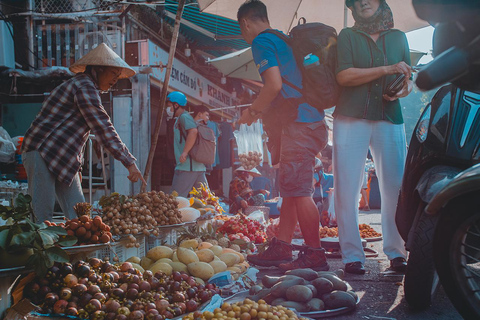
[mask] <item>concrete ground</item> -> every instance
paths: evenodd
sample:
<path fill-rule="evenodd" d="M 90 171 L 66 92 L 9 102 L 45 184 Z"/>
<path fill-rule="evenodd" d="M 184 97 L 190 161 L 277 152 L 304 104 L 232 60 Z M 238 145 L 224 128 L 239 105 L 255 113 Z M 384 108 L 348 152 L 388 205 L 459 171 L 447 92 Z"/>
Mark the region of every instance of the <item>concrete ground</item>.
<path fill-rule="evenodd" d="M 345 278 L 357 293 L 360 299 L 356 309 L 350 313 L 335 316 L 334 319 L 373 319 L 387 319 L 392 320 L 396 319 L 431 320 L 453 320 L 462 318 L 451 303 L 441 287 L 437 291 L 431 307 L 425 311 L 419 312 L 412 312 L 404 298 L 403 281 L 404 276 L 388 270 L 389 266 L 389 261 L 382 251 L 382 242 L 367 242 L 367 247 L 373 249 L 379 253 L 378 257 L 367 258 L 366 265 L 367 272 L 364 276 L 347 274 L 346 273 Z M 366 223 L 373 227 L 376 231 L 381 233 L 381 217 L 380 210 L 373 210 L 369 212 L 361 211 L 359 217 L 360 223 Z M 340 258 L 329 258 L 330 270 L 345 268 Z M 280 275 L 277 269 L 263 269 L 259 274 Z"/>

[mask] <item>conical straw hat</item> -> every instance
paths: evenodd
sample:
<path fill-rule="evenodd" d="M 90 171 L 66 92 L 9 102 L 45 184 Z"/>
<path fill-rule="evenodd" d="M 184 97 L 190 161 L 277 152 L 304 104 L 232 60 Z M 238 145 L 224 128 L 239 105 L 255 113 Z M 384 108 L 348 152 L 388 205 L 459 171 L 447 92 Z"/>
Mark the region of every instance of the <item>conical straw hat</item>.
<path fill-rule="evenodd" d="M 120 79 L 124 78 L 128 78 L 135 75 L 135 71 L 111 49 L 104 43 L 100 43 L 96 48 L 92 50 L 75 63 L 69 68 L 71 72 L 77 73 L 84 72 L 87 65 L 97 66 L 105 66 L 118 67 L 123 69 L 119 77 Z"/>

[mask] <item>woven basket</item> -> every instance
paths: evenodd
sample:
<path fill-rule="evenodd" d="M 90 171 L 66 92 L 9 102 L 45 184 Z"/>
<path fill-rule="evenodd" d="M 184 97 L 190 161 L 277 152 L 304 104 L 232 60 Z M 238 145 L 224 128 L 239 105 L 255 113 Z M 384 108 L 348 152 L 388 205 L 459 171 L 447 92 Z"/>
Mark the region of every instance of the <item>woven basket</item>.
<path fill-rule="evenodd" d="M 255 211 L 259 210 L 263 212 L 264 213 L 265 221 L 268 221 L 270 208 L 265 206 L 250 206 L 244 209 L 244 211 L 245 215 L 249 215 Z"/>

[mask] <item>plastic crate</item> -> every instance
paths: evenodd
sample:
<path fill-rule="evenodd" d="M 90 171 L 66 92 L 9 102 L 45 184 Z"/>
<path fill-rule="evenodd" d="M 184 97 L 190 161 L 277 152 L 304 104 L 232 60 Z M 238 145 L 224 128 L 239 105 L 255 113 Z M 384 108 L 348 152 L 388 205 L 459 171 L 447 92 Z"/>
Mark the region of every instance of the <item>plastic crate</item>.
<path fill-rule="evenodd" d="M 130 241 L 127 239 L 122 239 L 116 242 L 112 242 L 108 247 L 101 249 L 95 252 L 95 257 L 103 260 L 107 256 L 111 262 L 114 257 L 118 257 L 118 261 L 122 262 L 133 256 L 136 256 L 140 258 L 144 257 L 146 253 L 146 241 L 144 235 L 137 235 L 136 238 L 140 245 L 137 249 L 137 247 L 127 248 L 126 246 Z"/>
<path fill-rule="evenodd" d="M 170 229 L 166 229 L 164 230 L 160 229 L 160 232 L 158 236 L 150 235 L 146 240 L 146 252 L 147 252 L 151 249 L 157 246 L 163 245 L 167 245 L 171 246 L 176 245 L 177 239 L 179 235 L 178 234 L 177 229 L 174 228 Z"/>

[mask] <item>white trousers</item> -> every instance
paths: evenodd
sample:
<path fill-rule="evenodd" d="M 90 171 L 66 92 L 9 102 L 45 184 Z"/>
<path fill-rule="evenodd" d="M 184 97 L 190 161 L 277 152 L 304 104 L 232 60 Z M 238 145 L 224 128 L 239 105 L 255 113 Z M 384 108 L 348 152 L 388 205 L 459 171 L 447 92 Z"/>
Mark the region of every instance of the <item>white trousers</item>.
<path fill-rule="evenodd" d="M 341 116 L 335 116 L 333 130 L 333 164 L 335 196 L 334 200 L 343 262 L 348 263 L 358 261 L 365 263 L 365 254 L 362 247 L 358 226 L 358 207 L 360 192 L 363 180 L 366 157 L 369 146 L 372 154 L 379 183 L 381 198 L 381 209 L 383 245 L 384 252 L 390 260 L 399 257 L 407 258 L 404 243 L 397 229 L 395 222 L 395 217 L 398 195 L 403 177 L 406 154 L 406 141 L 404 124 L 397 125 L 387 121 L 373 121 Z"/>

